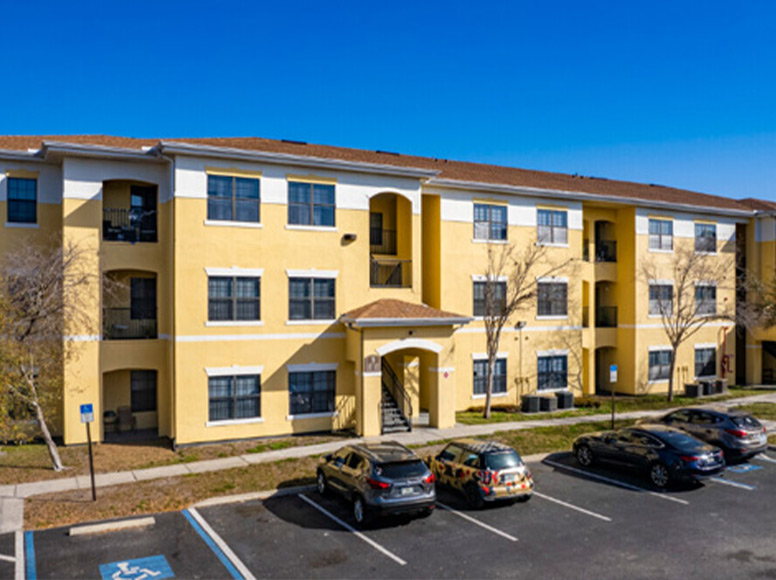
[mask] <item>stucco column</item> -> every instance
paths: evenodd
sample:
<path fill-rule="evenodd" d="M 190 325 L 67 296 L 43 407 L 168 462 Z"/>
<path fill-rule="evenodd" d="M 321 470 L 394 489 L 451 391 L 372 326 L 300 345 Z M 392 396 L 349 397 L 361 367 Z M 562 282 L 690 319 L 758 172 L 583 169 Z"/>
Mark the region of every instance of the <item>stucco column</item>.
<path fill-rule="evenodd" d="M 381 398 L 381 372 L 377 372 L 364 372 L 361 377 L 361 387 L 358 391 L 360 396 L 357 399 L 358 417 L 359 415 L 358 428 L 358 434 L 363 437 L 379 436 L 382 431 Z"/>
<path fill-rule="evenodd" d="M 439 357 L 431 353 L 421 355 L 421 376 L 425 378 L 425 388 L 429 394 L 429 423 L 431 427 L 443 429 L 453 427 L 455 423 L 455 373 L 453 368 L 442 368 L 438 366 Z"/>

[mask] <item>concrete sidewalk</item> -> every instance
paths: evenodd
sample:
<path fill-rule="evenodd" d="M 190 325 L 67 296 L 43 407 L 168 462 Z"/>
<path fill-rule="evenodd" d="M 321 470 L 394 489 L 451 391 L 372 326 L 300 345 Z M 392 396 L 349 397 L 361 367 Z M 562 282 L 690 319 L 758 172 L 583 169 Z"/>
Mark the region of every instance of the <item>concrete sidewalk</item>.
<path fill-rule="evenodd" d="M 128 471 L 97 474 L 95 478 L 97 488 L 184 475 L 216 471 L 291 458 L 297 458 L 332 453 L 344 445 L 368 441 L 395 440 L 407 445 L 422 445 L 454 438 L 486 435 L 501 431 L 521 430 L 559 425 L 568 425 L 604 421 L 609 418 L 610 414 L 597 414 L 585 416 L 495 423 L 477 425 L 457 425 L 449 429 L 417 428 L 411 432 L 388 434 L 376 437 L 344 439 L 321 444 L 288 448 L 284 449 L 217 459 Z M 0 486 L 0 532 L 21 529 L 22 519 L 23 498 L 49 493 L 90 488 L 90 479 L 88 475 Z M 747 403 L 762 402 L 776 403 L 776 393 L 765 394 L 722 401 L 725 406 Z M 671 409 L 617 413 L 616 419 L 633 419 L 663 415 Z M 766 422 L 769 431 L 776 429 L 776 422 Z M 697 404 L 705 404 L 702 399 Z M 14 529 L 5 529 L 12 525 Z"/>

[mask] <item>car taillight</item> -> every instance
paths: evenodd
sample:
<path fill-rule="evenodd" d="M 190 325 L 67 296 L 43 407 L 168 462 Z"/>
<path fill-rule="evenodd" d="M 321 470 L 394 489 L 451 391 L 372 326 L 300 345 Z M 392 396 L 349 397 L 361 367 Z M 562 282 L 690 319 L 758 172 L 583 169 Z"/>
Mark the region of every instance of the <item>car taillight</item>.
<path fill-rule="evenodd" d="M 435 482 L 435 477 L 433 473 L 430 473 L 423 481 L 423 483 L 430 484 Z"/>
<path fill-rule="evenodd" d="M 741 438 L 749 436 L 747 435 L 749 434 L 745 431 L 740 429 L 726 429 L 725 431 L 731 435 L 735 437 Z"/>
<path fill-rule="evenodd" d="M 679 457 L 681 459 L 686 462 L 690 462 L 697 461 L 701 458 L 697 456 L 683 456 L 685 455 Z"/>
<path fill-rule="evenodd" d="M 371 478 L 367 478 L 366 481 L 372 489 L 388 489 L 390 486 L 390 484 L 386 482 L 376 480 Z"/>
<path fill-rule="evenodd" d="M 492 475 L 490 471 L 486 470 L 479 470 L 476 474 L 478 479 L 482 482 L 485 483 L 490 483 L 492 480 Z"/>

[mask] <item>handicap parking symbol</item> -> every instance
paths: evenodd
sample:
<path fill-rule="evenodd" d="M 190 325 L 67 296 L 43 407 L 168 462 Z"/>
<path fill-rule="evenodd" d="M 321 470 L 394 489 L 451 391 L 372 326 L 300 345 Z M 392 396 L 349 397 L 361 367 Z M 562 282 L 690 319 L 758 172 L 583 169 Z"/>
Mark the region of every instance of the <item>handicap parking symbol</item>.
<path fill-rule="evenodd" d="M 106 564 L 101 564 L 99 568 L 103 580 L 162 580 L 168 578 L 173 578 L 174 574 L 163 554 L 149 557 L 131 560 L 119 561 Z"/>
<path fill-rule="evenodd" d="M 727 471 L 735 473 L 744 473 L 761 469 L 762 466 L 749 464 L 741 464 L 739 465 L 727 466 Z"/>

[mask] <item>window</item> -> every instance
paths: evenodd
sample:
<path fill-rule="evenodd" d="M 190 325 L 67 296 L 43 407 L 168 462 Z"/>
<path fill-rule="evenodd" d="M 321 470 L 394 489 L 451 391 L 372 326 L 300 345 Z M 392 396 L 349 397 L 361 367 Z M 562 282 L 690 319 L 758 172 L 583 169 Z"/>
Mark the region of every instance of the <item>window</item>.
<path fill-rule="evenodd" d="M 208 219 L 218 221 L 229 221 L 258 223 L 260 219 L 260 190 L 259 179 L 216 175 L 208 175 Z"/>
<path fill-rule="evenodd" d="M 500 281 L 475 281 L 473 284 L 473 315 L 481 317 L 487 316 L 496 316 L 506 308 L 506 293 L 507 283 Z M 492 292 L 489 300 L 488 298 L 488 292 Z"/>
<path fill-rule="evenodd" d="M 260 277 L 208 277 L 208 321 L 237 321 L 260 320 Z"/>
<path fill-rule="evenodd" d="M 475 360 L 473 365 L 474 369 L 473 375 L 473 395 L 484 395 L 487 391 L 487 368 L 488 362 L 486 358 L 485 360 Z M 492 394 L 503 394 L 507 392 L 507 367 L 505 358 L 501 358 L 496 360 L 493 379 L 493 387 Z"/>
<path fill-rule="evenodd" d="M 537 215 L 537 236 L 539 244 L 557 244 L 564 245 L 568 244 L 568 225 L 567 211 L 547 210 L 538 210 Z"/>
<path fill-rule="evenodd" d="M 668 251 L 673 250 L 673 223 L 671 220 L 649 219 L 649 249 L 663 250 Z"/>
<path fill-rule="evenodd" d="M 663 315 L 670 316 L 673 312 L 673 286 L 665 284 L 649 284 L 649 315 Z"/>
<path fill-rule="evenodd" d="M 716 315 L 716 287 L 712 285 L 697 285 L 695 288 L 695 299 L 696 315 Z"/>
<path fill-rule="evenodd" d="M 554 390 L 567 388 L 567 355 L 559 356 L 538 356 L 538 373 L 537 378 L 539 391 L 546 390 Z"/>
<path fill-rule="evenodd" d="M 334 412 L 335 406 L 336 371 L 319 371 L 315 372 L 289 372 L 289 392 L 290 414 L 297 415 Z"/>
<path fill-rule="evenodd" d="M 29 178 L 13 178 L 9 177 L 7 180 L 7 209 L 8 215 L 6 220 L 10 223 L 37 223 L 37 180 Z"/>
<path fill-rule="evenodd" d="M 133 413 L 140 412 L 152 412 L 157 410 L 157 371 L 153 370 L 133 370 L 130 375 L 131 395 L 131 410 Z"/>
<path fill-rule="evenodd" d="M 261 416 L 261 406 L 260 402 L 261 388 L 259 375 L 236 375 L 234 376 L 218 376 L 209 378 L 209 421 L 256 418 Z"/>
<path fill-rule="evenodd" d="M 156 319 L 156 280 L 153 278 L 130 278 L 130 320 L 151 320 Z"/>
<path fill-rule="evenodd" d="M 288 186 L 288 223 L 292 225 L 335 226 L 335 185 L 295 182 L 289 181 Z"/>
<path fill-rule="evenodd" d="M 671 350 L 661 350 L 657 351 L 649 351 L 649 362 L 648 379 L 651 381 L 656 381 L 667 380 L 669 377 L 672 354 Z"/>
<path fill-rule="evenodd" d="M 695 348 L 695 377 L 703 377 L 716 376 L 716 348 Z"/>
<path fill-rule="evenodd" d="M 335 311 L 335 280 L 322 278 L 289 278 L 289 320 L 332 320 L 336 318 Z"/>
<path fill-rule="evenodd" d="M 537 288 L 538 316 L 567 316 L 567 288 L 568 286 L 566 282 L 539 282 Z"/>
<path fill-rule="evenodd" d="M 370 245 L 375 246 L 381 246 L 383 243 L 383 214 L 376 212 L 370 212 Z"/>
<path fill-rule="evenodd" d="M 716 225 L 710 224 L 695 224 L 695 252 L 701 252 L 716 253 L 717 247 L 717 236 Z"/>
<path fill-rule="evenodd" d="M 474 204 L 474 239 L 483 240 L 507 240 L 507 206 L 480 204 Z"/>

